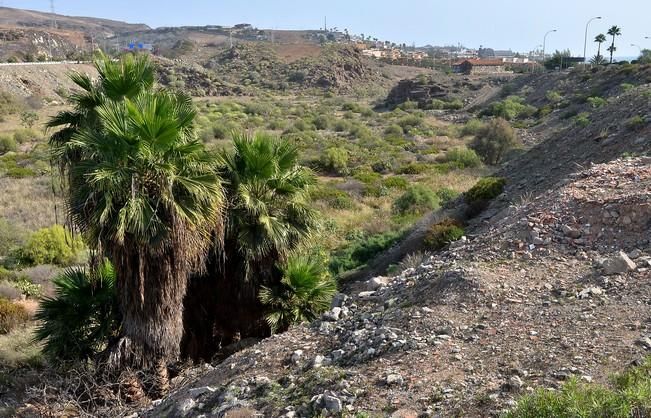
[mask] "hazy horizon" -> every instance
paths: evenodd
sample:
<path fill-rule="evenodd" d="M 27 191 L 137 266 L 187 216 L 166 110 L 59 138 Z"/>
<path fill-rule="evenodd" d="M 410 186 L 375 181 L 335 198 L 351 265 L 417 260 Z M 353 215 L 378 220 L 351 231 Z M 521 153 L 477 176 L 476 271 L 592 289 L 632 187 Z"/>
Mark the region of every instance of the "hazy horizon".
<path fill-rule="evenodd" d="M 646 21 L 651 12 L 651 3 L 640 0 L 621 1 L 614 4 L 605 0 L 567 2 L 558 0 L 537 3 L 503 0 L 497 5 L 479 0 L 469 0 L 465 2 L 410 0 L 401 1 L 399 8 L 387 0 L 350 2 L 335 0 L 326 2 L 286 0 L 278 1 L 253 0 L 248 2 L 187 0 L 178 8 L 179 1 L 169 0 L 132 2 L 124 0 L 115 0 L 111 2 L 80 2 L 76 0 L 55 0 L 55 11 L 60 14 L 114 19 L 134 23 L 144 23 L 152 27 L 171 26 L 251 24 L 262 29 L 321 29 L 326 15 L 329 28 L 348 29 L 350 33 L 367 35 L 399 43 L 422 45 L 455 45 L 459 43 L 474 49 L 480 46 L 526 52 L 534 49 L 543 42 L 544 34 L 549 30 L 558 29 L 547 37 L 546 51 L 570 49 L 575 56 L 582 56 L 586 21 L 598 15 L 604 19 L 592 21 L 588 35 L 588 57 L 596 54 L 596 46 L 592 40 L 599 33 L 605 33 L 611 25 L 617 25 L 623 30 L 616 42 L 618 57 L 635 57 L 639 55 L 638 46 L 651 49 L 651 32 Z M 50 2 L 46 0 L 2 0 L 3 6 L 50 12 Z"/>

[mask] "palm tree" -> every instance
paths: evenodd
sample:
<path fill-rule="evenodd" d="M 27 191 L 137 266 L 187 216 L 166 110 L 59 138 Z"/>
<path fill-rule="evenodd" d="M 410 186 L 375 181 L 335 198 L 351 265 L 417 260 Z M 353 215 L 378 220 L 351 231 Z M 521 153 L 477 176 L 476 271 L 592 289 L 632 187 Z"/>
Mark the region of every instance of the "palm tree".
<path fill-rule="evenodd" d="M 206 274 L 191 281 L 188 297 L 185 324 L 188 332 L 184 344 L 186 354 L 195 359 L 210 359 L 218 347 L 235 342 L 239 338 L 270 336 L 271 330 L 265 319 L 266 309 L 259 299 L 260 286 L 272 287 L 280 283 L 283 275 L 279 267 L 297 247 L 308 238 L 316 224 L 316 214 L 309 206 L 309 190 L 316 180 L 311 171 L 299 165 L 297 148 L 285 140 L 259 133 L 254 136 L 235 134 L 233 140 L 233 150 L 222 154 L 224 165 L 222 176 L 226 182 L 226 191 L 228 204 L 223 247 L 212 251 Z"/>
<path fill-rule="evenodd" d="M 52 280 L 57 294 L 53 297 L 44 297 L 34 318 L 41 322 L 35 333 L 35 339 L 44 342 L 43 352 L 51 358 L 72 360 L 89 358 L 106 348 L 106 343 L 115 336 L 119 328 L 119 316 L 115 286 L 116 280 L 115 269 L 106 261 L 93 271 L 88 271 L 83 268 L 71 268 Z"/>
<path fill-rule="evenodd" d="M 76 160 L 68 163 L 69 179 L 69 214 L 73 224 L 81 231 L 91 248 L 99 248 L 114 263 L 117 274 L 117 290 L 122 320 L 120 339 L 111 349 L 110 363 L 116 367 L 127 365 L 142 368 L 154 367 L 158 379 L 155 385 L 160 394 L 168 390 L 167 361 L 177 358 L 183 330 L 182 307 L 188 275 L 199 268 L 208 248 L 211 231 L 220 231 L 223 197 L 221 182 L 216 173 L 216 158 L 206 152 L 195 136 L 193 122 L 196 114 L 190 98 L 161 90 L 157 91 L 135 87 L 118 76 L 101 84 L 108 100 L 94 109 L 98 125 L 79 128 L 66 143 L 55 144 L 55 156 L 76 155 Z M 123 75 L 126 65 L 107 68 Z"/>
<path fill-rule="evenodd" d="M 594 42 L 598 43 L 598 50 L 597 57 L 601 57 L 600 52 L 602 43 L 606 42 L 606 37 L 604 34 L 600 34 L 596 36 Z"/>
<path fill-rule="evenodd" d="M 320 314 L 329 308 L 333 297 L 337 290 L 336 282 L 329 274 L 323 262 L 310 258 L 298 256 L 289 260 L 283 271 L 283 277 L 280 283 L 273 287 L 262 287 L 259 294 L 260 301 L 267 307 L 268 311 L 266 318 L 272 332 L 284 331 L 293 323 L 315 320 Z"/>
<path fill-rule="evenodd" d="M 612 43 L 608 50 L 610 53 L 610 62 L 612 65 L 613 59 L 613 55 L 616 50 L 615 43 L 616 37 L 621 35 L 621 29 L 617 26 L 613 26 L 608 30 L 607 34 L 613 37 L 612 42 Z"/>

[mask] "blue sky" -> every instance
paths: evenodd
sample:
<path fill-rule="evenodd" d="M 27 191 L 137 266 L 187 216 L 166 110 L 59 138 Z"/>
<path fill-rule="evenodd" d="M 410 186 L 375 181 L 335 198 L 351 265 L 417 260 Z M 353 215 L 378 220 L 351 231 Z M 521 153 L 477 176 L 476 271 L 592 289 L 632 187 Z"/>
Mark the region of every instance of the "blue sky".
<path fill-rule="evenodd" d="M 649 18 L 651 14 L 651 0 L 460 0 L 224 0 L 54 0 L 57 13 L 110 18 L 132 22 L 142 22 L 154 27 L 159 26 L 250 23 L 261 28 L 294 29 L 317 29 L 323 26 L 323 18 L 327 15 L 328 25 L 400 43 L 433 44 L 462 44 L 472 47 L 486 46 L 501 49 L 528 51 L 542 43 L 545 31 L 557 28 L 557 33 L 550 34 L 547 40 L 547 50 L 570 48 L 575 55 L 582 55 L 585 25 L 588 19 L 595 16 L 603 16 L 602 20 L 593 22 L 590 27 L 589 39 L 613 25 L 621 26 L 623 34 L 617 41 L 617 56 L 635 56 L 639 50 L 632 43 L 651 49 L 651 39 L 645 40 L 645 36 L 651 37 Z M 6 6 L 49 11 L 49 0 L 0 0 Z M 596 54 L 596 46 L 590 42 L 588 55 Z"/>

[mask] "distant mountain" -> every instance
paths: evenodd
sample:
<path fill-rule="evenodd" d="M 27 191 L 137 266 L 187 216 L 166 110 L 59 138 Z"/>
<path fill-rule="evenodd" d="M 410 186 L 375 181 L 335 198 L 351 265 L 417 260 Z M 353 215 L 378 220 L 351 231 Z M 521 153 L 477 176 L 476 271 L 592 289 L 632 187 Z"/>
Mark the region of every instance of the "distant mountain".
<path fill-rule="evenodd" d="M 37 29 L 41 29 L 52 28 L 56 20 L 56 28 L 62 30 L 77 31 L 96 36 L 105 37 L 109 37 L 119 33 L 144 30 L 148 30 L 151 28 L 144 24 L 135 24 L 99 18 L 68 16 L 37 11 L 0 7 L 0 26 L 8 26 Z"/>

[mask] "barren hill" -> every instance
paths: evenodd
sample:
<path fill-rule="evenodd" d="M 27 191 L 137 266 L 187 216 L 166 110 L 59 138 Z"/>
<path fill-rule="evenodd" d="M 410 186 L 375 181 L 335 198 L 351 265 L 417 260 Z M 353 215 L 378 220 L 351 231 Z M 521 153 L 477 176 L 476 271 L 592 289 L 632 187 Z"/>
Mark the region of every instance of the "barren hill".
<path fill-rule="evenodd" d="M 144 24 L 134 24 L 100 18 L 67 16 L 62 15 L 29 10 L 18 9 L 5 7 L 0 7 L 0 25 L 30 28 L 36 28 L 47 29 L 52 28 L 55 21 L 57 29 L 70 30 L 104 36 L 111 36 L 118 33 L 137 30 L 146 30 L 150 28 Z"/>

